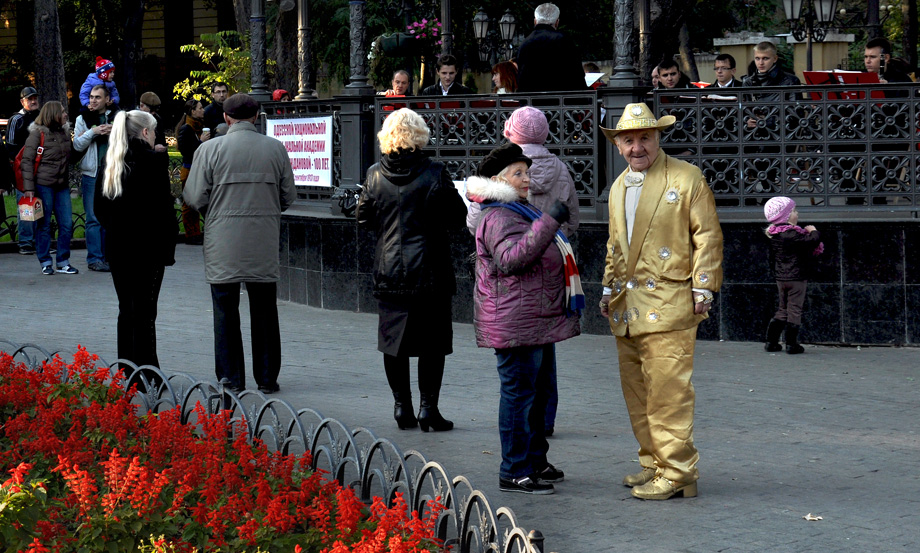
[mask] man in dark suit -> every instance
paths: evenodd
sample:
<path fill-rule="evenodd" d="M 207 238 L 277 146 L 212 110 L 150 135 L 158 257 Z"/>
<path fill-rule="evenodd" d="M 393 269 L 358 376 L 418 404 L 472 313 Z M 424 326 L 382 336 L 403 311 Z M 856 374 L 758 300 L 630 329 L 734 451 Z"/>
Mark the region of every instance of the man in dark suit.
<path fill-rule="evenodd" d="M 719 88 L 742 87 L 741 82 L 734 78 L 736 67 L 736 62 L 733 56 L 729 54 L 721 54 L 714 59 L 714 69 L 716 76 L 716 82 L 709 85 L 705 88 Z"/>
<path fill-rule="evenodd" d="M 558 30 L 560 11 L 556 5 L 544 2 L 535 9 L 534 29 L 521 46 L 517 57 L 519 92 L 570 91 L 587 90 L 582 66 L 572 40 Z"/>
<path fill-rule="evenodd" d="M 439 82 L 423 89 L 420 96 L 429 96 L 473 94 L 471 89 L 459 83 L 455 82 L 458 74 L 458 64 L 457 59 L 452 55 L 446 54 L 439 57 L 437 63 L 437 69 L 439 78 Z"/>

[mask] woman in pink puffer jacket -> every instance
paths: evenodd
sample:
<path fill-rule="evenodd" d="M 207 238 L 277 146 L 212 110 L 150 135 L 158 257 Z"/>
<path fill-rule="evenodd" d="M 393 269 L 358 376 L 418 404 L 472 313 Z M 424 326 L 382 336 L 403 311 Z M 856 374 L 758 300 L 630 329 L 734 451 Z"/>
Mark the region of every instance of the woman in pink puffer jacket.
<path fill-rule="evenodd" d="M 483 207 L 476 233 L 477 265 L 474 298 L 474 323 L 478 346 L 495 348 L 501 385 L 499 427 L 502 445 L 502 461 L 499 481 L 501 490 L 535 494 L 553 494 L 553 483 L 563 481 L 563 473 L 547 461 L 548 444 L 544 434 L 544 418 L 549 390 L 549 376 L 555 369 L 555 343 L 580 334 L 579 315 L 566 310 L 566 265 L 555 235 L 570 214 L 564 204 L 556 202 L 544 214 L 527 203 L 530 161 L 516 144 L 506 144 L 492 151 L 480 164 L 478 176 L 467 180 L 467 195 Z"/>

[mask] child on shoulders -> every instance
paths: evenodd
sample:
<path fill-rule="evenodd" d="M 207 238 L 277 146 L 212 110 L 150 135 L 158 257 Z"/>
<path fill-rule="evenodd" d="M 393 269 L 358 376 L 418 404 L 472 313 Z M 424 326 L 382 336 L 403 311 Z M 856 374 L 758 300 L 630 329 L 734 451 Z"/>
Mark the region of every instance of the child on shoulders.
<path fill-rule="evenodd" d="M 105 85 L 109 92 L 113 105 L 118 105 L 121 101 L 114 81 L 115 67 L 113 62 L 97 55 L 95 65 L 95 71 L 89 74 L 80 89 L 80 98 L 81 106 L 88 108 L 90 94 L 93 87 L 101 84 Z"/>

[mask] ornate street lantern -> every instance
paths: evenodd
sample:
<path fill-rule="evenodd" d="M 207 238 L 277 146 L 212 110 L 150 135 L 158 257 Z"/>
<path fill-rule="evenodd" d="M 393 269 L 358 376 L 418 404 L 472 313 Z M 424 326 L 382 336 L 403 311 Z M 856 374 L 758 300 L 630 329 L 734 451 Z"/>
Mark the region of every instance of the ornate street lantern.
<path fill-rule="evenodd" d="M 489 17 L 481 7 L 473 19 L 473 29 L 475 37 L 478 41 L 482 41 L 488 34 L 489 22 Z"/>
<path fill-rule="evenodd" d="M 502 40 L 510 43 L 514 36 L 516 28 L 516 21 L 513 15 L 511 14 L 510 9 L 505 12 L 499 22 Z"/>

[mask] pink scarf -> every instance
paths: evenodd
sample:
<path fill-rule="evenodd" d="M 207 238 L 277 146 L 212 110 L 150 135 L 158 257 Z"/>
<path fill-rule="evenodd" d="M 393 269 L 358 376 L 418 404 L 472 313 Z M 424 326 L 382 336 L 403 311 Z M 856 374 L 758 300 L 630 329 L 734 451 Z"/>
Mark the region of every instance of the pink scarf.
<path fill-rule="evenodd" d="M 783 224 L 772 224 L 767 228 L 767 233 L 771 235 L 780 234 L 789 230 L 793 230 L 801 234 L 810 234 L 810 233 L 797 225 Z M 811 255 L 820 255 L 824 250 L 823 242 L 820 242 Z"/>

